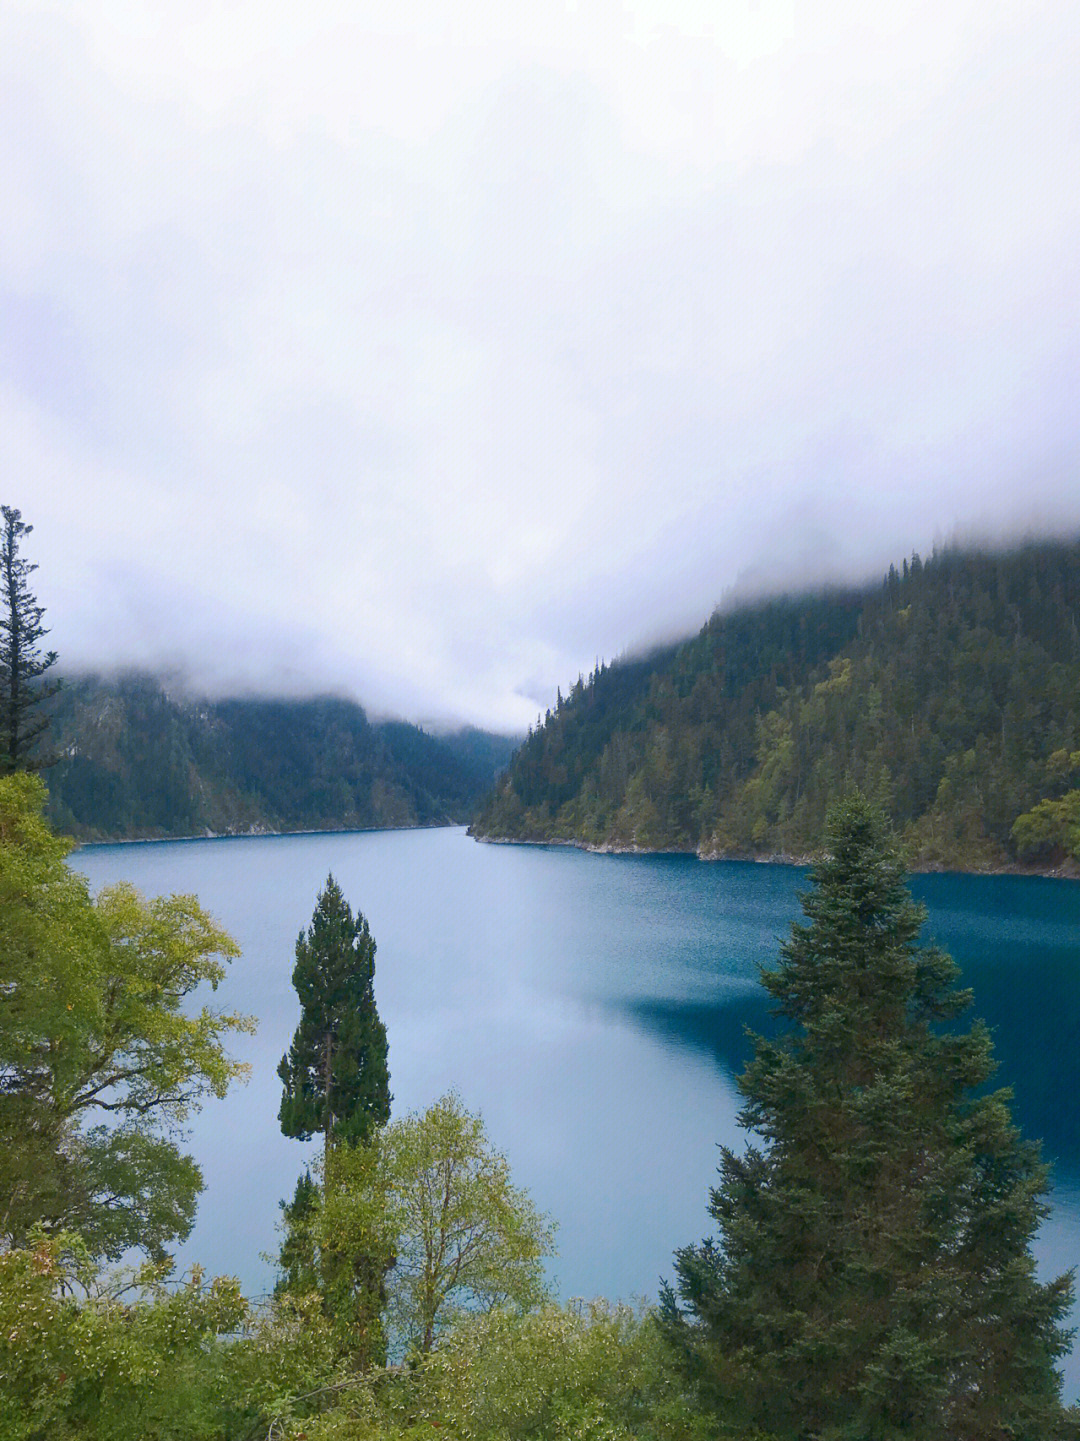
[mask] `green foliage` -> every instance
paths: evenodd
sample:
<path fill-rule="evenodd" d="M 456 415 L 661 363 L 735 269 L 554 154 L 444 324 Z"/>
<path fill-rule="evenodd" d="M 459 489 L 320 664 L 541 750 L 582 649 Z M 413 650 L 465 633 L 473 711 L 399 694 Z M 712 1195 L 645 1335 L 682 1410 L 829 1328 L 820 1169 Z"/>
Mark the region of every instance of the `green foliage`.
<path fill-rule="evenodd" d="M 197 1266 L 180 1283 L 171 1280 L 168 1265 L 146 1266 L 134 1274 L 100 1272 L 90 1261 L 79 1237 L 65 1233 L 52 1238 L 34 1236 L 29 1247 L 0 1254 L 0 1441 L 246 1441 L 298 1412 L 297 1397 L 321 1385 L 333 1373 L 334 1355 L 326 1326 L 317 1312 L 292 1296 L 254 1314 L 230 1277 L 208 1281 Z"/>
<path fill-rule="evenodd" d="M 292 1436 L 301 1432 L 311 1441 L 401 1441 L 445 1435 L 468 1441 L 711 1441 L 716 1431 L 685 1404 L 681 1384 L 672 1373 L 663 1341 L 650 1317 L 635 1315 L 629 1308 L 596 1302 L 560 1307 L 550 1303 L 525 1317 L 497 1311 L 459 1323 L 419 1365 L 399 1375 L 376 1377 L 358 1392 L 346 1393 L 325 1413 L 297 1424 Z"/>
<path fill-rule="evenodd" d="M 1050 753 L 1046 761 L 1042 789 L 1050 792 L 1029 810 L 1019 816 L 1012 827 L 1011 838 L 1018 855 L 1023 859 L 1057 864 L 1066 858 L 1080 861 L 1080 790 L 1068 788 L 1080 774 L 1080 751 L 1060 747 Z"/>
<path fill-rule="evenodd" d="M 423 1115 L 410 1115 L 387 1128 L 380 1140 L 396 1261 L 390 1280 L 390 1317 L 394 1330 L 414 1347 L 426 1352 L 455 1316 L 467 1310 L 503 1307 L 526 1310 L 540 1303 L 546 1293 L 541 1262 L 553 1251 L 554 1228 L 535 1208 L 527 1193 L 513 1185 L 506 1157 L 491 1146 L 481 1116 L 467 1113 L 453 1092 L 437 1100 Z"/>
<path fill-rule="evenodd" d="M 28 577 L 38 568 L 19 556 L 20 541 L 34 529 L 22 522 L 20 510 L 2 506 L 3 529 L 0 541 L 0 722 L 0 774 L 22 769 L 36 770 L 52 764 L 54 758 L 41 755 L 38 748 L 49 724 L 48 717 L 35 714 L 35 708 L 55 695 L 60 685 L 41 681 L 43 676 L 56 663 L 56 652 L 42 653 L 38 642 L 49 632 L 40 624 L 44 613 L 29 588 Z"/>
<path fill-rule="evenodd" d="M 754 1058 L 739 1083 L 746 1102 L 741 1118 L 765 1143 L 739 1156 L 726 1149 L 709 1208 L 720 1237 L 679 1251 L 676 1266 L 685 1314 L 666 1292 L 666 1327 L 708 1404 L 782 1438 L 863 1441 L 896 1437 L 1034 1441 L 1075 1434 L 1061 1409 L 1055 1363 L 1069 1343 L 1059 1324 L 1072 1299 L 1071 1275 L 1045 1285 L 1037 1281 L 1029 1244 L 1046 1213 L 1046 1174 L 1034 1145 L 1022 1141 L 1009 1116 L 1009 1092 L 985 1090 L 994 1068 L 986 1028 L 958 1029 L 956 1021 L 971 997 L 956 988 L 957 968 L 946 954 L 915 944 L 925 915 L 906 891 L 899 855 L 880 811 L 856 795 L 831 812 L 827 848 L 803 905 L 809 924 L 794 926 L 778 966 L 761 977 L 788 1029 L 775 1040 L 756 1039 Z"/>
<path fill-rule="evenodd" d="M 143 1296 L 139 1304 L 123 1300 L 123 1290 L 97 1289 L 98 1273 L 67 1248 L 76 1238 L 61 1236 L 0 1255 L 0 1441 L 62 1441 L 86 1436 L 98 1441 L 166 1441 L 179 1441 L 208 1435 L 212 1412 L 219 1410 L 221 1356 L 207 1345 L 220 1333 L 237 1329 L 247 1312 L 235 1282 L 219 1279 L 205 1286 L 198 1271 L 176 1291 L 167 1287 L 162 1270 L 147 1269 L 136 1279 Z"/>
<path fill-rule="evenodd" d="M 881 802 L 900 830 L 909 857 L 919 865 L 976 869 L 1000 866 L 1019 854 L 1040 861 L 1070 849 L 1058 810 L 1014 831 L 1014 822 L 1044 798 L 1059 799 L 1071 754 L 1080 752 L 1080 543 L 1033 545 L 1004 556 L 946 551 L 891 571 L 881 588 L 771 600 L 715 614 L 696 638 L 646 660 L 598 667 L 531 733 L 472 823 L 474 834 L 503 838 L 696 851 L 703 855 L 807 854 L 818 847 L 828 808 L 854 785 Z"/>
<path fill-rule="evenodd" d="M 0 1256 L 0 1441 L 250 1441 L 270 1435 L 302 1441 L 402 1441 L 447 1436 L 476 1441 L 709 1441 L 717 1434 L 712 1422 L 692 1412 L 653 1318 L 599 1302 L 562 1308 L 549 1303 L 527 1316 L 499 1310 L 464 1319 L 442 1336 L 438 1347 L 409 1366 L 343 1371 L 334 1332 L 310 1297 L 280 1296 L 272 1306 L 253 1311 L 227 1277 L 208 1281 L 197 1267 L 181 1282 L 172 1281 L 165 1266 L 145 1267 L 136 1276 L 102 1274 L 92 1265 L 75 1236 L 61 1235 Z"/>
<path fill-rule="evenodd" d="M 501 1308 L 459 1319 L 434 1349 L 405 1366 L 343 1368 L 338 1338 L 315 1299 L 286 1295 L 255 1311 L 246 1304 L 232 1279 L 207 1280 L 197 1267 L 181 1282 L 171 1280 L 166 1266 L 144 1267 L 136 1275 L 102 1274 L 89 1260 L 77 1237 L 64 1234 L 0 1256 L 0 1441 L 253 1441 L 270 1435 L 295 1441 L 415 1441 L 444 1436 L 476 1441 L 714 1441 L 715 1422 L 692 1411 L 653 1316 L 603 1302 L 560 1307 L 548 1302 L 526 1315 Z M 751 1432 L 728 1430 L 723 1434 L 756 1441 Z"/>
<path fill-rule="evenodd" d="M 313 1231 L 313 1226 L 321 1201 L 321 1190 L 306 1168 L 297 1181 L 292 1200 L 279 1202 L 282 1213 L 281 1227 L 283 1239 L 278 1258 L 280 1272 L 275 1288 L 275 1295 L 307 1295 L 318 1291 L 320 1283 Z"/>
<path fill-rule="evenodd" d="M 714 1435 L 686 1406 L 678 1379 L 673 1375 L 664 1342 L 651 1317 L 635 1315 L 628 1307 L 598 1302 L 560 1307 L 549 1304 L 534 1314 L 517 1318 L 498 1311 L 459 1328 L 434 1352 L 421 1375 L 418 1412 L 460 1434 L 510 1441 L 614 1441 L 618 1438 L 646 1437 L 656 1441 L 689 1441 Z"/>
<path fill-rule="evenodd" d="M 286 1246 L 293 1238 L 310 1255 L 325 1314 L 330 1318 L 342 1358 L 346 1357 L 354 1370 L 385 1362 L 387 1351 L 385 1312 L 387 1304 L 386 1277 L 394 1265 L 397 1237 L 389 1197 L 389 1179 L 382 1143 L 384 1132 L 375 1132 L 367 1142 L 337 1146 L 325 1152 L 316 1168 L 320 1184 L 308 1204 L 304 1221 L 286 1231 Z"/>
<path fill-rule="evenodd" d="M 297 1275 L 315 1274 L 328 1311 L 343 1327 L 343 1350 L 359 1349 L 348 1340 L 349 1331 L 369 1332 L 383 1306 L 397 1351 L 427 1352 L 461 1314 L 503 1308 L 526 1312 L 546 1299 L 542 1260 L 552 1251 L 553 1229 L 524 1192 L 513 1185 L 506 1158 L 490 1146 L 481 1117 L 467 1113 L 452 1093 L 433 1104 L 426 1112 L 391 1123 L 362 1144 L 337 1146 L 328 1152 L 319 1168 L 321 1184 L 315 1195 L 305 1190 L 286 1211 L 286 1238 L 281 1257 L 304 1257 Z M 374 1345 L 369 1335 L 364 1344 L 370 1354 Z"/>
<path fill-rule="evenodd" d="M 305 1140 L 320 1132 L 325 1136 L 324 1186 L 320 1189 L 306 1173 L 298 1182 L 292 1202 L 283 1205 L 284 1237 L 280 1257 L 282 1273 L 277 1292 L 318 1293 L 325 1315 L 332 1320 L 343 1352 L 358 1366 L 383 1360 L 386 1349 L 381 1317 L 385 1302 L 383 1278 L 394 1256 L 385 1236 L 384 1211 L 371 1184 L 357 1185 L 353 1205 L 338 1216 L 346 1176 L 356 1177 L 374 1153 L 366 1144 L 389 1119 L 390 1101 L 386 1032 L 377 1012 L 374 995 L 375 944 L 364 916 L 352 913 L 332 875 L 318 899 L 310 927 L 298 937 L 293 980 L 303 1012 L 289 1051 L 278 1066 L 284 1089 L 279 1115 L 282 1132 Z M 359 1197 L 373 1197 L 361 1225 Z"/>
<path fill-rule="evenodd" d="M 364 916 L 354 916 L 332 875 L 320 895 L 309 929 L 298 937 L 293 981 L 303 1012 L 288 1053 L 277 1068 L 285 1089 L 279 1113 L 283 1134 L 306 1140 L 321 1132 L 329 1145 L 337 1141 L 361 1142 L 390 1117 L 390 1101 L 386 1030 L 378 1015 L 374 995 L 375 944 Z"/>
<path fill-rule="evenodd" d="M 50 775 L 50 815 L 57 826 L 83 839 L 211 833 L 431 825 L 465 821 L 513 749 L 510 741 L 474 731 L 435 737 L 402 722 L 370 722 L 361 705 L 335 698 L 288 701 L 256 699 L 204 701 L 167 691 L 150 676 L 127 674 L 108 681 L 92 677 L 69 677 L 54 707 L 53 733 L 62 756 Z"/>
<path fill-rule="evenodd" d="M 1029 811 L 1018 817 L 1012 829 L 1012 835 L 1018 854 L 1025 858 L 1054 858 L 1064 854 L 1080 861 L 1080 789 L 1075 789 L 1058 799 L 1044 799 Z"/>
<path fill-rule="evenodd" d="M 188 998 L 203 984 L 216 989 L 237 946 L 188 895 L 144 901 L 131 886 L 117 885 L 91 899 L 85 881 L 65 864 L 70 843 L 53 835 L 41 816 L 45 789 L 36 778 L 18 772 L 0 779 L 0 954 L 3 958 L 3 1004 L 0 1008 L 0 1136 L 7 1158 L 0 1184 L 0 1233 L 19 1245 L 39 1221 L 54 1228 L 77 1226 L 95 1253 L 115 1258 L 132 1245 L 156 1255 L 190 1229 L 201 1178 L 195 1164 L 180 1152 L 173 1137 L 191 1110 L 209 1095 L 220 1096 L 246 1068 L 229 1059 L 224 1046 L 231 1032 L 252 1030 L 250 1019 L 206 1005 L 193 1012 Z"/>

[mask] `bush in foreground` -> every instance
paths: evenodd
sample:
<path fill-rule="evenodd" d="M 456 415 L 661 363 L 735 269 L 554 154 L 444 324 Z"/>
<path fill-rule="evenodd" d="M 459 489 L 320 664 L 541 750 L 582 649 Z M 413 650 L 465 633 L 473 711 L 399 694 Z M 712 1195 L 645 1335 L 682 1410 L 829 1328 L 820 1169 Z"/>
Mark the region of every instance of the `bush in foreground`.
<path fill-rule="evenodd" d="M 711 1419 L 690 1412 L 682 1383 L 672 1371 L 665 1342 L 651 1316 L 600 1301 L 563 1307 L 551 1303 L 530 1315 L 516 1316 L 500 1310 L 459 1322 L 418 1365 L 375 1376 L 339 1393 L 324 1413 L 293 1424 L 292 1441 L 432 1441 L 441 1435 L 467 1441 L 711 1441 L 716 1432 Z"/>

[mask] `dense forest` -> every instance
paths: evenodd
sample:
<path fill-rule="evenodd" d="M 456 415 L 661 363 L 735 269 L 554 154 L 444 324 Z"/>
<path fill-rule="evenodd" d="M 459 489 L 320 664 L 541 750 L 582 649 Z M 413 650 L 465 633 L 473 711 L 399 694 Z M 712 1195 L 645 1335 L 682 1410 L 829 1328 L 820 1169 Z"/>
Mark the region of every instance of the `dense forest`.
<path fill-rule="evenodd" d="M 913 865 L 979 869 L 1026 862 L 1044 867 L 1074 862 L 1080 847 L 1080 543 L 1050 542 L 995 555 L 949 548 L 924 561 L 916 554 L 875 587 L 780 597 L 714 614 L 695 638 L 644 660 L 601 666 L 574 686 L 523 744 L 509 772 L 483 804 L 472 829 L 480 837 L 695 851 L 704 856 L 799 854 L 815 849 L 829 805 L 854 785 L 881 802 L 897 824 Z"/>
<path fill-rule="evenodd" d="M 294 700 L 244 699 L 204 701 L 173 693 L 151 676 L 129 674 L 108 681 L 95 677 L 69 678 L 52 702 L 52 747 L 61 757 L 48 773 L 50 818 L 58 828 L 83 839 L 177 836 L 204 833 L 409 826 L 464 822 L 510 756 L 515 742 L 472 729 L 440 737 L 400 721 L 371 722 L 360 704 L 337 698 Z"/>

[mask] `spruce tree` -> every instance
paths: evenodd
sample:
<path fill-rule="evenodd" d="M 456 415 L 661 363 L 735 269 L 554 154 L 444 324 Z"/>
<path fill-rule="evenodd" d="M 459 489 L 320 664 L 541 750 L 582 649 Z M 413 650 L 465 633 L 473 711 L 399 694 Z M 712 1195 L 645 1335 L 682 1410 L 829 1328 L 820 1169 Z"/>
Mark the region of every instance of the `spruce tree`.
<path fill-rule="evenodd" d="M 389 1119 L 390 1101 L 386 1031 L 378 1015 L 374 995 L 375 943 L 362 913 L 355 917 L 331 874 L 318 900 L 310 927 L 297 940 L 293 980 L 303 1011 L 288 1054 L 282 1058 L 278 1071 L 285 1089 L 278 1117 L 284 1134 L 306 1140 L 321 1131 L 328 1147 L 338 1141 L 360 1142 Z"/>
<path fill-rule="evenodd" d="M 19 556 L 19 542 L 34 529 L 23 522 L 19 509 L 2 506 L 3 528 L 0 538 L 0 730 L 0 773 L 42 769 L 56 759 L 34 754 L 49 723 L 45 716 L 32 717 L 29 712 L 59 691 L 59 683 L 41 683 L 41 678 L 57 660 L 56 652 L 42 653 L 38 643 L 48 632 L 41 623 L 44 612 L 29 589 L 28 578 L 38 567 Z"/>
<path fill-rule="evenodd" d="M 664 1325 L 712 1413 L 786 1441 L 879 1441 L 899 1437 L 939 1441 L 1039 1441 L 1078 1434 L 1075 1414 L 1063 1411 L 1055 1362 L 1069 1347 L 1060 1323 L 1072 1299 L 1072 1274 L 1041 1285 L 1029 1247 L 1046 1210 L 1047 1174 L 1034 1144 L 1022 1140 L 1009 1115 L 1010 1092 L 986 1089 L 994 1068 L 988 1031 L 978 1022 L 966 1031 L 955 1023 L 971 997 L 956 987 L 957 967 L 941 950 L 916 945 L 926 912 L 910 898 L 896 846 L 881 812 L 856 795 L 830 812 L 827 852 L 802 903 L 808 923 L 795 925 L 777 967 L 761 976 L 786 1027 L 773 1039 L 754 1037 L 754 1057 L 739 1083 L 746 1103 L 740 1120 L 763 1140 L 740 1156 L 725 1148 L 709 1208 L 720 1236 L 676 1253 L 680 1305 L 665 1287 Z"/>
<path fill-rule="evenodd" d="M 280 1276 L 275 1286 L 275 1294 L 309 1294 L 320 1291 L 321 1276 L 311 1236 L 311 1227 L 321 1202 L 321 1193 L 309 1170 L 305 1170 L 297 1181 L 292 1202 L 281 1201 L 283 1239 L 279 1253 Z"/>

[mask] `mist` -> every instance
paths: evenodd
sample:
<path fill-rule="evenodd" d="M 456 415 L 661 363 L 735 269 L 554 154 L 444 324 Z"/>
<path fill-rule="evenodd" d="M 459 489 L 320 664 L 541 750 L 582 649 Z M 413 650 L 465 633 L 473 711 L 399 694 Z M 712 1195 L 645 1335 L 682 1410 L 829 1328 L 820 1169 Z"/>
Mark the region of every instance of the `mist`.
<path fill-rule="evenodd" d="M 958 536 L 987 544 L 1080 530 L 1076 379 L 1080 372 L 1079 20 L 1074 6 L 901 3 L 885 12 L 826 4 L 703 5 L 681 0 L 490 9 L 415 3 L 381 17 L 334 3 L 285 14 L 252 5 L 87 4 L 7 6 L 0 24 L 0 148 L 6 205 L 0 244 L 0 439 L 8 475 L 3 498 L 36 527 L 25 547 L 65 670 L 133 666 L 176 675 L 207 694 L 348 694 L 376 713 L 519 732 L 594 662 L 694 632 L 723 598 L 876 578 L 904 556 Z"/>

